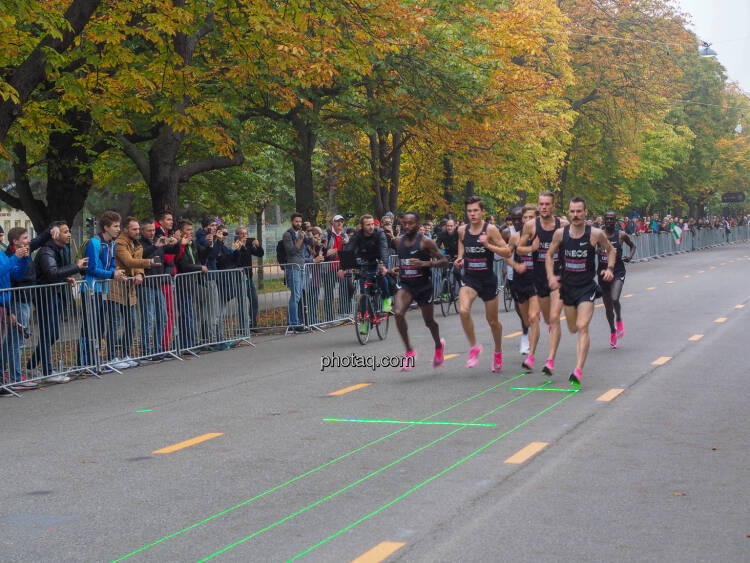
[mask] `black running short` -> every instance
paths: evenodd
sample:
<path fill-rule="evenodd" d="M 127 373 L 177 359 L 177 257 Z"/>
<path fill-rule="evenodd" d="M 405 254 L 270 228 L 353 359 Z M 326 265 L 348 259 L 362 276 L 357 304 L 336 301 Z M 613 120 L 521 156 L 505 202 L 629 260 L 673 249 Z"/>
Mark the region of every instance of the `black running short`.
<path fill-rule="evenodd" d="M 490 301 L 496 298 L 498 293 L 497 278 L 494 274 L 486 280 L 481 280 L 481 281 L 464 274 L 464 275 L 461 281 L 461 286 L 469 287 L 476 291 L 479 297 L 485 302 Z"/>
<path fill-rule="evenodd" d="M 419 307 L 432 304 L 433 300 L 433 287 L 431 282 L 429 283 L 410 284 L 401 280 L 397 285 L 397 289 L 408 291 Z"/>
<path fill-rule="evenodd" d="M 530 299 L 530 297 L 537 295 L 536 290 L 533 284 L 518 284 L 514 282 L 510 286 L 512 296 L 514 300 L 520 304 L 524 303 Z"/>
<path fill-rule="evenodd" d="M 598 284 L 592 281 L 590 284 L 578 287 L 572 287 L 563 285 L 561 289 L 561 295 L 564 305 L 576 307 L 580 304 L 586 302 L 594 302 L 594 300 L 602 295 L 602 291 Z"/>

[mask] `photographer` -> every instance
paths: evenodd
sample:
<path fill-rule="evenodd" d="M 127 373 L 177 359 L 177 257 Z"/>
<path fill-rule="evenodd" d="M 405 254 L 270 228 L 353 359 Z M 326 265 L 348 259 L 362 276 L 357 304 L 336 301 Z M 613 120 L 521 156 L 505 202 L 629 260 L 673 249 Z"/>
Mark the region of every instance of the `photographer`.
<path fill-rule="evenodd" d="M 254 330 L 257 326 L 258 306 L 258 297 L 255 285 L 253 279 L 253 256 L 259 257 L 261 266 L 264 254 L 264 250 L 257 239 L 248 237 L 247 229 L 243 227 L 238 227 L 235 233 L 235 241 L 239 243 L 238 247 L 233 254 L 233 267 L 243 269 L 247 278 L 247 296 L 250 302 L 250 328 Z"/>

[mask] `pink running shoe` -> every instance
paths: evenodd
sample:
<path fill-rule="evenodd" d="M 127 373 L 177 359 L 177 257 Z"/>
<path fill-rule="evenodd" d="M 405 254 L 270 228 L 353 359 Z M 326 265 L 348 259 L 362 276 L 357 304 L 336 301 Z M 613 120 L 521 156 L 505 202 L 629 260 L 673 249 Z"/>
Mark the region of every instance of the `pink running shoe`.
<path fill-rule="evenodd" d="M 405 353 L 403 362 L 402 363 L 401 371 L 410 371 L 415 366 L 416 354 L 415 350 L 410 350 Z"/>
<path fill-rule="evenodd" d="M 501 371 L 503 366 L 502 353 L 495 353 L 493 357 L 493 362 L 490 370 L 494 373 Z"/>
<path fill-rule="evenodd" d="M 524 361 L 522 363 L 522 367 L 526 368 L 530 371 L 533 371 L 534 362 L 534 358 L 532 355 L 528 355 Z"/>
<path fill-rule="evenodd" d="M 610 343 L 610 348 L 613 349 L 617 349 L 618 345 L 618 337 L 617 333 L 613 332 L 612 334 L 611 332 Z"/>
<path fill-rule="evenodd" d="M 543 373 L 549 376 L 552 376 L 554 372 L 554 361 L 549 359 L 545 362 L 545 366 L 541 369 Z"/>
<path fill-rule="evenodd" d="M 576 368 L 571 375 L 570 374 L 569 380 L 574 386 L 579 387 L 581 383 L 582 377 L 582 373 L 580 369 Z"/>
<path fill-rule="evenodd" d="M 622 320 L 616 322 L 616 326 L 617 336 L 618 339 L 623 339 L 625 334 L 625 331 L 624 326 Z"/>
<path fill-rule="evenodd" d="M 445 339 L 441 339 L 440 342 L 441 345 L 440 348 L 436 348 L 434 358 L 432 362 L 432 367 L 437 368 L 441 366 L 444 362 Z"/>
<path fill-rule="evenodd" d="M 479 361 L 478 357 L 482 349 L 481 345 L 478 345 L 470 349 L 469 356 L 466 363 L 466 368 L 473 368 L 477 366 Z"/>

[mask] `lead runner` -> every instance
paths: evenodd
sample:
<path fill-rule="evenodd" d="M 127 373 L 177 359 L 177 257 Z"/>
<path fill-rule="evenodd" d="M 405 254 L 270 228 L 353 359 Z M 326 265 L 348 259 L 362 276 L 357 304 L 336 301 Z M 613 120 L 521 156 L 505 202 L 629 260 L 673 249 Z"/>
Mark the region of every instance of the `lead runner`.
<path fill-rule="evenodd" d="M 580 386 L 582 378 L 582 371 L 587 355 L 590 341 L 589 326 L 594 310 L 594 300 L 600 293 L 600 289 L 595 280 L 596 275 L 595 258 L 597 244 L 607 251 L 607 268 L 601 272 L 601 279 L 606 282 L 612 282 L 616 259 L 616 251 L 604 232 L 600 229 L 586 225 L 586 206 L 584 198 L 577 196 L 570 200 L 568 213 L 570 225 L 555 230 L 545 263 L 551 290 L 559 288 L 566 314 L 566 322 L 571 333 L 578 333 L 576 353 L 576 366 L 568 379 L 573 385 Z M 562 276 L 557 276 L 554 272 L 555 263 L 554 256 L 559 249 L 562 262 Z"/>

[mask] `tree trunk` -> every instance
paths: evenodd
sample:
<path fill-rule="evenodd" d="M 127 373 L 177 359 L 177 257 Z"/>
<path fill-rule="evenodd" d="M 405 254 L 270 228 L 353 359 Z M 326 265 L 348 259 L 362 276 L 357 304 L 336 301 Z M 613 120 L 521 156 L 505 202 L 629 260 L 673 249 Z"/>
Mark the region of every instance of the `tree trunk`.
<path fill-rule="evenodd" d="M 387 211 L 396 212 L 398 208 L 398 196 L 400 180 L 400 166 L 402 150 L 402 135 L 400 131 L 397 131 L 392 134 L 392 148 L 389 165 L 390 169 L 390 179 L 388 207 Z"/>
<path fill-rule="evenodd" d="M 464 191 L 465 197 L 466 199 L 475 195 L 475 182 L 472 180 L 468 180 L 465 185 Z"/>
<path fill-rule="evenodd" d="M 169 126 L 164 125 L 157 140 L 153 143 L 148 153 L 148 176 L 147 181 L 152 201 L 152 207 L 155 217 L 166 211 L 176 214 L 178 207 L 178 183 L 179 176 L 176 158 L 183 139 L 183 134 L 174 132 Z"/>
<path fill-rule="evenodd" d="M 256 237 L 261 247 L 265 244 L 265 207 L 260 209 L 260 211 L 256 212 Z M 263 258 L 260 258 L 258 266 L 256 279 L 257 287 L 259 290 L 264 288 L 264 279 Z"/>
<path fill-rule="evenodd" d="M 446 154 L 442 157 L 443 171 L 443 178 L 442 182 L 443 186 L 443 197 L 449 207 L 453 205 L 454 197 L 454 173 L 453 164 L 451 156 Z"/>
<path fill-rule="evenodd" d="M 370 148 L 371 187 L 373 192 L 373 206 L 374 212 L 378 217 L 382 217 L 385 213 L 383 199 L 383 187 L 381 179 L 381 164 L 382 160 L 381 145 L 378 133 L 369 133 L 368 137 Z"/>
<path fill-rule="evenodd" d="M 291 121 L 297 135 L 296 148 L 292 156 L 295 180 L 295 210 L 303 215 L 304 219 L 313 222 L 317 220 L 317 208 L 314 189 L 312 159 L 313 154 L 317 141 L 317 137 L 309 121 L 296 114 Z"/>

